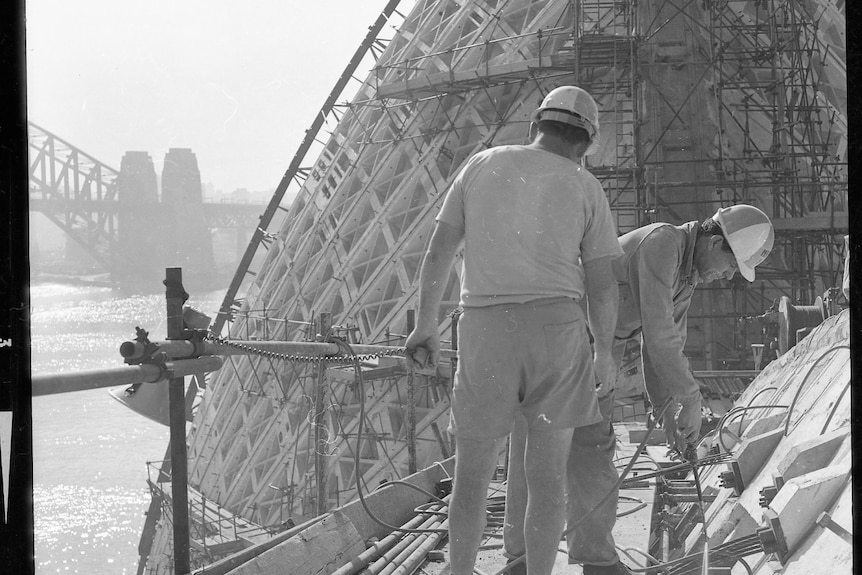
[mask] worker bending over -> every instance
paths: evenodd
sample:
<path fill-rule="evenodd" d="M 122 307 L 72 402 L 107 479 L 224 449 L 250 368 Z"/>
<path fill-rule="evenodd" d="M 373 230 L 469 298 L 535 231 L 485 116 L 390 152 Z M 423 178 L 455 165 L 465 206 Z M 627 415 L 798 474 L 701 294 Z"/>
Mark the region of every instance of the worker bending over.
<path fill-rule="evenodd" d="M 748 205 L 737 205 L 718 209 L 714 216 L 701 222 L 693 221 L 680 226 L 658 222 L 632 231 L 619 238 L 624 255 L 612 263 L 619 294 L 619 307 L 613 351 L 614 363 L 619 367 L 628 339 L 641 336 L 642 371 L 650 403 L 656 408 L 672 397 L 671 408 L 662 420 L 669 444 L 681 450 L 698 439 L 701 426 L 701 394 L 684 352 L 688 312 L 695 286 L 721 279 L 731 279 L 738 270 L 747 281 L 755 280 L 755 267 L 763 262 L 773 248 L 774 232 L 770 220 L 761 210 Z M 607 497 L 619 477 L 614 462 L 615 434 L 611 423 L 615 377 L 599 390 L 602 422 L 575 429 L 568 461 L 567 539 L 570 563 L 583 563 L 585 575 L 614 575 L 631 573 L 619 560 L 611 532 L 616 518 L 617 490 Z M 525 551 L 520 528 L 525 498 L 522 471 L 510 468 L 504 541 L 507 554 L 518 555 Z M 524 448 L 523 434 L 516 432 L 511 441 L 512 460 L 517 460 Z M 600 506 L 582 520 L 601 501 Z"/>
<path fill-rule="evenodd" d="M 608 202 L 600 183 L 577 162 L 596 143 L 599 132 L 597 105 L 587 92 L 572 85 L 553 89 L 532 116 L 529 145 L 498 146 L 470 157 L 447 193 L 421 269 L 417 325 L 405 342 L 410 358 L 419 368 L 436 366 L 439 353 L 439 307 L 458 246 L 464 241 L 463 267 L 460 279 L 460 305 L 464 308 L 458 324 L 459 345 L 449 429 L 456 439 L 455 484 L 449 509 L 451 574 L 471 575 L 484 528 L 487 491 L 501 449 L 517 414 L 525 420 L 524 486 L 526 562 L 531 575 L 550 575 L 565 521 L 565 466 L 573 428 L 601 421 L 596 390 L 597 378 L 612 378 L 615 370 L 611 354 L 618 299 L 610 261 L 621 254 Z M 595 358 L 591 349 L 584 314 L 578 302 L 588 294 L 590 301 L 589 320 L 595 340 Z"/>

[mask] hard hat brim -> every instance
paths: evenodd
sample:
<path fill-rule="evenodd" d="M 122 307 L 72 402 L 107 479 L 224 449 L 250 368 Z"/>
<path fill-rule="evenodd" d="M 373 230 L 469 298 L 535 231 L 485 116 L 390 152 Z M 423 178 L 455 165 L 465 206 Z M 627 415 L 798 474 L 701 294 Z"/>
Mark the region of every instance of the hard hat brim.
<path fill-rule="evenodd" d="M 741 260 L 734 254 L 738 267 L 740 273 L 747 281 L 752 282 L 755 280 L 755 271 L 754 267 L 748 266 L 745 262 Z"/>
<path fill-rule="evenodd" d="M 588 133 L 591 139 L 595 137 L 595 129 L 589 121 L 581 116 L 568 111 L 552 108 L 539 108 L 532 113 L 531 120 L 536 123 L 542 120 L 554 121 L 566 124 L 583 129 Z"/>
<path fill-rule="evenodd" d="M 574 114 L 568 111 L 551 108 L 537 108 L 531 115 L 531 121 L 537 124 L 542 120 L 554 121 L 584 129 L 590 137 L 590 145 L 586 151 L 586 155 L 590 155 L 596 152 L 599 146 L 599 134 L 588 120 L 577 114 Z"/>

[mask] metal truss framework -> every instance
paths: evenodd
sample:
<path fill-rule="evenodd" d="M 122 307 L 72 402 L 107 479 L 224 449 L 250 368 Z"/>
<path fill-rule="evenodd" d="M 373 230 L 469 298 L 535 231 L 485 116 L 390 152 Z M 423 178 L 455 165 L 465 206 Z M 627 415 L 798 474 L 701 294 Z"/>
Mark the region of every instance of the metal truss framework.
<path fill-rule="evenodd" d="M 835 284 L 847 211 L 846 90 L 844 86 L 843 11 L 830 1 L 614 0 L 418 0 L 406 17 L 390 1 L 315 121 L 270 205 L 227 294 L 214 329 L 238 339 L 314 339 L 310 324 L 319 313 L 331 313 L 336 332 L 353 341 L 399 345 L 408 330 L 408 311 L 415 306 L 420 262 L 446 189 L 466 159 L 484 147 L 525 142 L 530 113 L 552 87 L 575 82 L 591 91 L 601 108 L 602 146 L 586 163 L 604 185 L 621 233 L 654 221 L 682 222 L 711 216 L 717 207 L 741 201 L 756 204 L 773 217 L 778 231 L 777 249 L 754 286 L 732 283 L 701 288 L 689 322 L 689 353 L 700 369 L 741 368 L 748 358 L 747 343 L 760 340 L 740 326 L 740 316 L 762 310 L 784 293 L 809 302 L 818 291 Z M 305 518 L 351 498 L 358 480 L 353 461 L 357 390 L 350 373 L 242 356 L 234 359 L 211 380 L 190 436 L 190 482 L 211 501 L 257 524 L 274 528 L 287 518 Z M 368 406 L 360 482 L 367 486 L 405 471 L 405 377 L 392 370 L 365 390 Z M 431 385 L 420 398 L 417 431 L 437 457 L 445 448 L 430 424 L 445 416 L 448 403 L 442 388 Z M 449 312 L 458 305 L 457 277 L 453 272 L 439 312 L 441 335 L 451 329 Z M 361 61 L 370 56 L 372 70 L 361 83 L 352 75 Z M 336 103 L 351 79 L 359 84 L 350 102 Z M 379 37 L 385 21 L 400 23 L 391 39 Z M 299 188 L 292 205 L 281 204 L 289 186 Z M 314 144 L 320 154 L 310 166 L 301 167 Z M 146 569 L 159 572 L 155 550 Z"/>
<path fill-rule="evenodd" d="M 96 160 L 69 143 L 30 122 L 28 126 L 30 155 L 30 208 L 39 210 L 89 252 L 105 269 L 112 269 L 117 239 L 117 215 L 115 211 L 101 209 L 117 202 L 117 178 L 119 172 Z"/>

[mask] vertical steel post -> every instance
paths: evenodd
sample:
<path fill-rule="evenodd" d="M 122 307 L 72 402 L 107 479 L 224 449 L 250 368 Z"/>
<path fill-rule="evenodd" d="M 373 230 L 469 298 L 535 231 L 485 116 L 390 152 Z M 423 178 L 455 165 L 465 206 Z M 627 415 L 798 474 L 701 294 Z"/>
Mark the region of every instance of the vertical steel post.
<path fill-rule="evenodd" d="M 408 444 L 408 470 L 409 474 L 416 473 L 417 469 L 416 452 L 416 428 L 415 399 L 415 370 L 411 370 L 407 379 L 407 396 L 408 400 L 407 413 L 407 431 L 406 435 Z M 407 310 L 407 333 L 411 334 L 415 327 L 415 310 Z"/>
<path fill-rule="evenodd" d="M 317 377 L 315 382 L 314 421 L 315 454 L 314 458 L 317 494 L 316 503 L 316 515 L 320 515 L 326 512 L 328 499 L 327 492 L 326 454 L 327 440 L 323 433 L 325 409 L 323 407 L 323 403 L 326 396 L 325 392 L 326 362 L 321 362 L 318 367 Z M 318 318 L 317 340 L 325 341 L 329 339 L 331 328 L 331 314 L 323 311 Z M 359 469 L 356 469 L 357 484 L 359 480 Z"/>
<path fill-rule="evenodd" d="M 174 569 L 175 575 L 187 575 L 190 571 L 190 544 L 187 479 L 186 420 L 184 377 L 170 378 L 169 389 L 169 413 L 171 452 L 171 484 L 173 519 Z M 165 281 L 167 308 L 167 340 L 183 338 L 183 305 L 188 296 L 182 285 L 182 268 L 166 268 L 166 277 Z"/>

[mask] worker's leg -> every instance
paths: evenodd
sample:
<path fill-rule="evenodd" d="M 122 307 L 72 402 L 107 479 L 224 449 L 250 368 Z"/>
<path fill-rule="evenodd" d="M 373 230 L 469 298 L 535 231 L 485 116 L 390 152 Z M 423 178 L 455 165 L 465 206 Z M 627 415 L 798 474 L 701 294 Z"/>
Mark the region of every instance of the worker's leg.
<path fill-rule="evenodd" d="M 575 301 L 532 306 L 530 318 L 534 336 L 525 346 L 530 345 L 528 369 L 521 405 L 522 420 L 516 419 L 510 445 L 510 461 L 507 492 L 507 512 L 504 533 L 504 546 L 507 555 L 514 557 L 527 554 L 527 572 L 533 575 L 551 572 L 562 533 L 565 511 L 565 468 L 573 426 L 591 424 L 601 419 L 595 389 L 595 377 L 589 340 L 582 310 Z"/>
<path fill-rule="evenodd" d="M 529 429 L 527 433 L 525 465 L 528 495 L 524 526 L 527 561 L 527 572 L 531 575 L 551 575 L 565 520 L 565 486 L 566 460 L 572 438 L 572 429 L 551 429 L 544 427 Z"/>
<path fill-rule="evenodd" d="M 503 538 L 504 552 L 507 557 L 514 559 L 525 554 L 524 527 L 527 502 L 527 486 L 525 473 L 526 420 L 520 414 L 516 419 L 510 439 L 505 512 L 505 519 L 503 531 Z"/>
<path fill-rule="evenodd" d="M 619 476 L 614 463 L 615 445 L 615 435 L 611 421 L 615 393 L 611 392 L 599 399 L 599 406 L 604 420 L 595 424 L 574 429 L 567 467 L 568 494 L 567 501 L 567 538 L 569 554 L 569 562 L 596 565 L 611 565 L 619 561 L 611 532 L 616 520 L 618 491 L 614 486 Z"/>
<path fill-rule="evenodd" d="M 452 575 L 471 575 L 485 525 L 487 490 L 496 465 L 497 459 L 503 439 L 476 439 L 456 437 L 456 457 L 454 486 L 449 511 L 450 562 Z"/>

